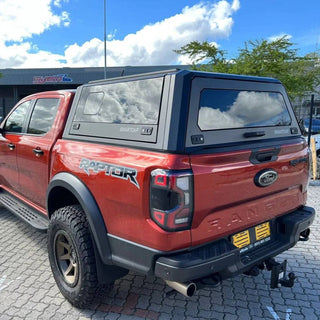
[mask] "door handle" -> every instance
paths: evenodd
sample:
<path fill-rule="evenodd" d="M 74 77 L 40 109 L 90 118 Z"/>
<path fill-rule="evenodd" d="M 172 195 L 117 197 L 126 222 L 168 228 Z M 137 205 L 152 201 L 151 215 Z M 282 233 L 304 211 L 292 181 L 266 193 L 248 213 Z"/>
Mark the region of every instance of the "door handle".
<path fill-rule="evenodd" d="M 15 149 L 15 145 L 12 143 L 11 143 L 7 144 L 7 145 L 11 152 L 12 151 Z"/>
<path fill-rule="evenodd" d="M 38 157 L 39 157 L 44 154 L 44 151 L 40 149 L 33 149 L 33 153 Z"/>

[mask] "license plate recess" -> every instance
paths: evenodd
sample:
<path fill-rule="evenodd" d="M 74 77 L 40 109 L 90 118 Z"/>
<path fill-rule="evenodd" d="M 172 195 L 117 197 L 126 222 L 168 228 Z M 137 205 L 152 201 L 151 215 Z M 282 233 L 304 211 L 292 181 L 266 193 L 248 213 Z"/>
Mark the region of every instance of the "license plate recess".
<path fill-rule="evenodd" d="M 243 231 L 236 234 L 232 236 L 232 243 L 241 250 L 239 251 L 242 252 L 252 249 L 253 249 L 261 245 L 270 240 L 271 240 L 271 233 L 270 222 L 266 222 L 261 224 Z"/>

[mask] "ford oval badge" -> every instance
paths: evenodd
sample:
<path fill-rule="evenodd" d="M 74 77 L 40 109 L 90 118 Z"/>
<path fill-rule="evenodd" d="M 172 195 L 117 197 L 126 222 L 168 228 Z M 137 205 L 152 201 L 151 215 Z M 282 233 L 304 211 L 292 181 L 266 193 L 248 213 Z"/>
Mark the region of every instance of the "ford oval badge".
<path fill-rule="evenodd" d="M 276 181 L 278 177 L 278 173 L 275 170 L 271 169 L 265 169 L 257 173 L 254 179 L 255 184 L 259 187 L 266 187 L 272 184 Z"/>

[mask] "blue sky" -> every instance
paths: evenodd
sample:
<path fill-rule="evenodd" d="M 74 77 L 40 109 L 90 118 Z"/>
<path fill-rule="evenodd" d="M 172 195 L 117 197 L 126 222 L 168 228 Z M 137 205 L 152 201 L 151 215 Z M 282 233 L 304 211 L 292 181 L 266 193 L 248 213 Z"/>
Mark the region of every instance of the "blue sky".
<path fill-rule="evenodd" d="M 108 59 L 108 66 L 176 64 L 190 62 L 186 57 L 179 56 L 172 51 L 193 40 L 213 42 L 222 49 L 228 51 L 231 58 L 246 41 L 257 39 L 268 39 L 287 33 L 302 55 L 320 48 L 320 0 L 303 1 L 291 0 L 217 0 L 204 1 L 190 0 L 106 0 L 107 5 Z M 0 0 L 0 68 L 72 67 L 103 66 L 103 18 L 104 0 Z"/>

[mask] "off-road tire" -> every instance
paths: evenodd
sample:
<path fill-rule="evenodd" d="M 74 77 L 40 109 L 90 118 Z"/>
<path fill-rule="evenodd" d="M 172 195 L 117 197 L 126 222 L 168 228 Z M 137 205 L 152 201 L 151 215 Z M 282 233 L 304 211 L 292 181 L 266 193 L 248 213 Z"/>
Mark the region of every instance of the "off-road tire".
<path fill-rule="evenodd" d="M 66 299 L 75 306 L 80 308 L 89 307 L 95 297 L 98 287 L 98 282 L 93 244 L 87 220 L 82 208 L 78 205 L 71 205 L 59 209 L 54 212 L 51 218 L 48 230 L 48 251 L 51 268 L 56 282 L 61 292 Z"/>

